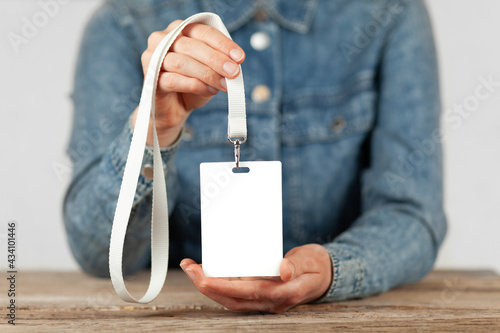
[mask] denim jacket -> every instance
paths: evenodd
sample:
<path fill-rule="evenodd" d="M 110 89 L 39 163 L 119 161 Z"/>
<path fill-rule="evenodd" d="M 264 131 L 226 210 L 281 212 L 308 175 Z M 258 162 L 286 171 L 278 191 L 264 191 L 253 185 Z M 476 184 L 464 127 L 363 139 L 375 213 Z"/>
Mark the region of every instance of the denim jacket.
<path fill-rule="evenodd" d="M 64 216 L 68 239 L 75 257 L 84 270 L 98 276 L 108 276 L 108 252 L 111 226 L 131 138 L 129 118 L 139 101 L 143 77 L 141 54 L 146 49 L 148 36 L 154 31 L 165 29 L 172 21 L 205 11 L 218 13 L 234 39 L 246 52 L 246 59 L 242 65 L 247 102 L 248 140 L 242 147 L 242 160 L 281 160 L 283 167 L 283 251 L 308 243 L 320 243 L 330 252 L 334 279 L 322 300 L 329 301 L 368 296 L 385 291 L 394 286 L 417 281 L 431 269 L 446 231 L 446 221 L 443 208 L 441 136 L 439 131 L 440 109 L 436 56 L 428 14 L 421 0 L 354 1 L 336 0 L 277 0 L 273 1 L 219 0 L 110 0 L 96 12 L 86 28 L 77 65 L 73 98 L 75 109 L 73 129 L 68 152 L 74 163 L 73 177 L 65 199 Z M 199 163 L 215 161 L 234 161 L 233 148 L 227 141 L 227 95 L 219 92 L 206 106 L 192 112 L 179 140 L 161 151 L 165 166 L 170 215 L 170 264 L 177 265 L 182 258 L 189 257 L 201 262 Z M 126 239 L 123 265 L 126 274 L 147 267 L 150 261 L 150 228 L 152 184 L 147 171 L 152 162 L 152 150 L 147 146 Z"/>

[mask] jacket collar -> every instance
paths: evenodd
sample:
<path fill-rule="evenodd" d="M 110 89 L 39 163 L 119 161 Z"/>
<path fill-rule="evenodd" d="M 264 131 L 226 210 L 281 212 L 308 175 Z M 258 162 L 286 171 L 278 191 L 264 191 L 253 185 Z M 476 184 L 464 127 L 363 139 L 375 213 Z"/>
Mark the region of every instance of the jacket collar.
<path fill-rule="evenodd" d="M 223 0 L 202 0 L 203 10 L 217 13 L 220 17 L 230 32 L 237 29 L 249 21 L 255 14 L 258 10 L 264 10 L 269 16 L 273 20 L 283 27 L 301 33 L 306 33 L 309 29 L 316 10 L 318 0 Z"/>

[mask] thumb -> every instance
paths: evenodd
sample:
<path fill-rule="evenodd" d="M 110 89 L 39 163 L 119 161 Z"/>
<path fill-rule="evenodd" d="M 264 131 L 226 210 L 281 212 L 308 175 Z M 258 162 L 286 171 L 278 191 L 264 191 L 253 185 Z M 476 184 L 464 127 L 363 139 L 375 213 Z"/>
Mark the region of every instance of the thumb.
<path fill-rule="evenodd" d="M 295 265 L 288 258 L 284 258 L 281 263 L 280 268 L 280 276 L 282 281 L 287 281 L 292 280 L 295 276 L 295 270 L 296 272 Z"/>
<path fill-rule="evenodd" d="M 319 267 L 313 251 L 308 251 L 308 248 L 299 247 L 291 250 L 287 253 L 281 263 L 280 268 L 280 276 L 282 281 L 289 281 L 305 273 L 317 272 Z"/>

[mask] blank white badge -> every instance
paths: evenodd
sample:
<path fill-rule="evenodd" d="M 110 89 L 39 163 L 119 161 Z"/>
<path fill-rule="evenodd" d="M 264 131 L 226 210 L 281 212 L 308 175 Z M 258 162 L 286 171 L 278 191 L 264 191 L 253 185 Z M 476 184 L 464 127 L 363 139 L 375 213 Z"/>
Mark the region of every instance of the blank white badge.
<path fill-rule="evenodd" d="M 204 274 L 209 277 L 279 276 L 279 267 L 283 257 L 282 230 L 282 192 L 281 161 L 259 161 L 257 162 L 241 162 L 239 172 L 232 172 L 236 170 L 234 162 L 210 163 L 201 163 L 200 170 L 202 253 L 202 265 Z"/>

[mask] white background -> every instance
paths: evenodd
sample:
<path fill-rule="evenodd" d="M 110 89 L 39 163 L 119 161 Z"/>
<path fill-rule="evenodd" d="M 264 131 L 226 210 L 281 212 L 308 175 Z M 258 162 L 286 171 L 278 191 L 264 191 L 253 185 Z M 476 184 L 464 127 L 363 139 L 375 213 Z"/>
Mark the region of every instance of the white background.
<path fill-rule="evenodd" d="M 1 110 L 0 133 L 0 227 L 5 229 L 7 221 L 16 221 L 19 226 L 19 262 L 21 269 L 68 270 L 78 269 L 67 244 L 62 219 L 62 200 L 70 175 L 70 163 L 65 154 L 65 147 L 68 142 L 72 112 L 70 97 L 76 57 L 83 28 L 92 12 L 99 6 L 101 0 L 72 0 L 59 6 L 59 10 L 16 52 L 7 38 L 9 33 L 21 34 L 24 18 L 30 21 L 42 11 L 38 0 L 0 0 L 0 100 Z M 446 209 L 449 219 L 449 231 L 437 262 L 438 268 L 483 268 L 500 270 L 500 193 L 500 88 L 496 87 L 490 96 L 480 101 L 475 110 L 460 117 L 459 122 L 443 121 L 443 128 L 447 136 L 445 143 L 445 171 Z M 496 82 L 500 81 L 500 45 L 498 41 L 500 4 L 499 0 L 435 0 L 427 2 L 433 22 L 439 55 L 443 106 L 445 111 L 453 110 L 454 104 L 472 103 L 480 77 L 487 79 L 491 74 Z M 0 231 L 0 242 L 4 242 L 6 229 Z M 54 0 L 41 0 L 46 3 Z"/>

